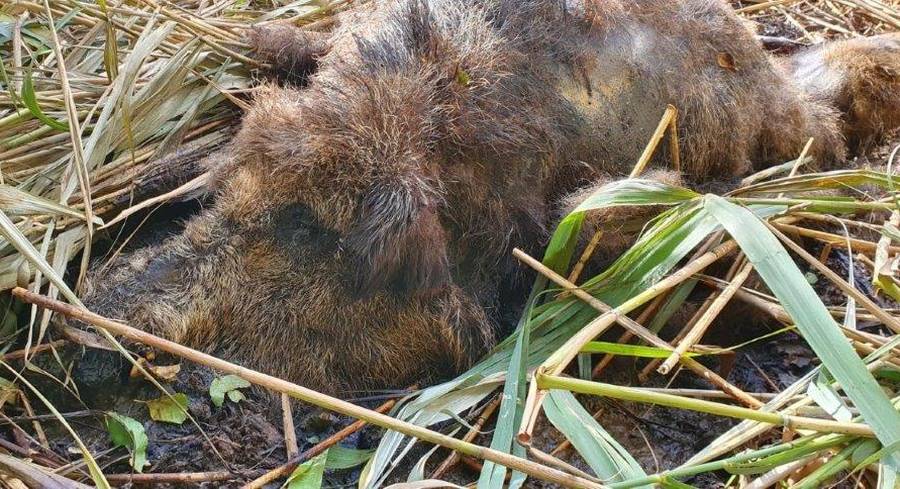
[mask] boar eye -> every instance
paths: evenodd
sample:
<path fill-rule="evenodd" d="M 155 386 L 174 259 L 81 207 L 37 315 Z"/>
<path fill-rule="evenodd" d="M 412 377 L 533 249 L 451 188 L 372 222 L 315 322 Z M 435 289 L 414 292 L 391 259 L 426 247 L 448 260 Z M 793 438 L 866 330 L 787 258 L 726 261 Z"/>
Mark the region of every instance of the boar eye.
<path fill-rule="evenodd" d="M 283 208 L 276 213 L 273 220 L 276 235 L 279 239 L 294 240 L 313 234 L 319 228 L 317 220 L 308 207 L 300 204 L 292 204 Z"/>

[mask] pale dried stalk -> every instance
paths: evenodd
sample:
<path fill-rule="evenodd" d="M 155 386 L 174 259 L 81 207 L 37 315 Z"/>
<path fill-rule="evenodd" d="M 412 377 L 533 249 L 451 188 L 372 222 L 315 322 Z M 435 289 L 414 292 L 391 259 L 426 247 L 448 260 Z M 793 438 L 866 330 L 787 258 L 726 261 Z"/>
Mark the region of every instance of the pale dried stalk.
<path fill-rule="evenodd" d="M 286 394 L 282 393 L 281 398 L 282 416 L 284 436 L 286 455 L 287 459 L 290 459 L 294 457 L 299 453 L 299 449 L 293 419 L 290 397 Z"/>
<path fill-rule="evenodd" d="M 866 251 L 874 254 L 879 246 L 874 242 L 839 235 L 822 231 L 805 228 L 794 225 L 775 222 L 774 226 L 785 232 L 792 233 L 805 237 L 813 238 L 838 248 L 848 249 L 848 241 L 850 247 L 858 251 Z M 896 246 L 888 246 L 887 249 L 892 253 L 900 253 L 900 247 Z"/>
<path fill-rule="evenodd" d="M 599 230 L 594 233 L 591 239 L 585 247 L 578 261 L 573 268 L 568 277 L 568 280 L 573 283 L 577 283 L 581 273 L 595 250 L 603 234 L 603 230 Z M 559 297 L 565 297 L 562 293 Z"/>
<path fill-rule="evenodd" d="M 677 109 L 673 106 L 669 106 L 674 109 L 674 113 L 671 118 L 669 126 L 669 140 L 671 157 L 674 170 L 680 175 L 681 171 L 681 159 L 679 142 L 678 137 L 677 121 L 678 117 Z"/>
<path fill-rule="evenodd" d="M 722 292 L 718 289 L 710 293 L 701 305 L 675 336 L 671 343 L 677 343 L 681 342 L 697 323 L 706 313 Z M 638 378 L 640 382 L 647 382 L 650 376 L 664 360 L 660 359 L 651 359 L 638 374 Z M 732 280 L 737 272 L 739 267 L 744 263 L 744 254 L 739 254 L 730 267 L 725 276 L 726 282 Z"/>
<path fill-rule="evenodd" d="M 728 286 L 722 291 L 717 296 L 707 310 L 685 336 L 683 340 L 677 344 L 675 349 L 666 361 L 659 367 L 658 372 L 663 375 L 668 374 L 672 368 L 686 352 L 700 340 L 714 320 L 721 312 L 736 292 L 748 278 L 753 269 L 752 263 L 747 262 Z"/>
<path fill-rule="evenodd" d="M 72 140 L 73 150 L 71 162 L 77 176 L 85 208 L 85 218 L 87 225 L 87 238 L 85 239 L 80 272 L 76 280 L 75 289 L 79 289 L 85 275 L 90 257 L 90 253 L 93 230 L 94 215 L 91 203 L 91 195 L 90 178 L 84 157 L 80 123 L 71 89 L 57 32 L 55 28 L 50 28 L 53 52 L 58 65 L 58 72 L 62 89 L 65 99 L 65 106 L 68 120 L 69 132 Z M 51 26 L 54 24 L 52 15 L 48 0 L 44 0 L 45 13 Z M 67 180 L 65 180 L 62 191 L 63 199 L 67 198 Z"/>
<path fill-rule="evenodd" d="M 666 131 L 671 125 L 677 114 L 677 110 L 672 104 L 667 106 L 649 142 L 645 147 L 638 161 L 630 173 L 629 178 L 635 178 L 642 174 L 646 167 L 649 163 Z M 679 157 L 679 167 L 680 165 L 680 155 Z"/>
<path fill-rule="evenodd" d="M 540 365 L 532 375 L 532 380 L 529 384 L 525 404 L 522 409 L 522 420 L 516 438 L 519 444 L 526 447 L 530 446 L 532 438 L 532 434 L 540 412 L 542 403 L 548 392 L 543 390 L 538 390 L 537 384 L 534 380 L 543 371 L 544 367 Z"/>
<path fill-rule="evenodd" d="M 660 308 L 669 295 L 670 290 L 659 296 L 645 309 L 637 320 L 638 323 L 643 324 L 647 322 L 652 314 Z M 695 252 L 689 261 L 694 261 L 709 250 L 713 245 L 720 241 L 724 233 L 723 231 L 718 231 L 709 237 Z M 614 355 L 607 353 L 597 365 L 592 373 L 592 378 L 597 378 L 605 367 L 613 360 Z M 626 343 L 634 336 L 631 332 L 626 330 L 616 341 L 618 343 Z"/>

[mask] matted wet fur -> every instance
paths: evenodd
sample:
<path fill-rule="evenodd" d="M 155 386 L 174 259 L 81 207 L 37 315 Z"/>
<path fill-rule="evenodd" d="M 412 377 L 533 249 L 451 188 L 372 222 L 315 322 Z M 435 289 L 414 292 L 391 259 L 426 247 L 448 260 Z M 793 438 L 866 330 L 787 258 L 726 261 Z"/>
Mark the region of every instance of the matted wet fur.
<path fill-rule="evenodd" d="M 313 49 L 292 44 L 305 38 L 282 27 L 256 34 L 258 53 L 290 82 L 303 82 L 306 87 L 269 85 L 259 93 L 231 147 L 208 161 L 215 174 L 216 203 L 189 222 L 184 233 L 156 246 L 127 255 L 93 272 L 85 302 L 92 309 L 190 346 L 328 393 L 406 386 L 416 380 L 450 375 L 467 367 L 493 346 L 502 312 L 501 291 L 518 288 L 520 271 L 509 255 L 512 246 L 539 249 L 560 207 L 571 201 L 570 193 L 613 176 L 628 174 L 668 103 L 678 106 L 684 175 L 664 176 L 691 182 L 723 181 L 796 157 L 810 136 L 816 139 L 811 154 L 824 166 L 843 160 L 846 137 L 856 141 L 860 126 L 872 137 L 896 124 L 896 118 L 870 109 L 884 97 L 897 104 L 896 78 L 870 77 L 872 69 L 895 74 L 899 56 L 893 47 L 861 66 L 850 56 L 819 57 L 843 75 L 853 102 L 848 109 L 843 92 L 816 91 L 768 56 L 725 3 L 705 0 L 595 1 L 564 6 L 555 0 L 397 1 L 368 3 L 341 15 L 332 36 Z M 839 48 L 864 53 L 883 48 L 882 41 L 862 41 Z M 886 88 L 883 92 L 858 92 L 862 80 Z M 661 165 L 669 157 L 663 150 L 656 160 Z"/>

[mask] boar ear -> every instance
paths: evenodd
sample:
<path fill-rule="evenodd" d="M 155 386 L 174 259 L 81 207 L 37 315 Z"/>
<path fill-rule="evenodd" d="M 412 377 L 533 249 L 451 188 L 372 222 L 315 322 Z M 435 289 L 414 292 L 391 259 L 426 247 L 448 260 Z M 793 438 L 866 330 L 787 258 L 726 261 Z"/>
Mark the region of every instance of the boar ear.
<path fill-rule="evenodd" d="M 347 247 L 356 255 L 357 265 L 353 273 L 357 295 L 363 297 L 380 290 L 389 290 L 400 293 L 429 294 L 447 284 L 449 280 L 449 268 L 446 249 L 445 233 L 438 216 L 439 196 L 422 188 L 413 188 L 403 185 L 375 186 L 361 203 L 356 222 L 345 240 Z"/>

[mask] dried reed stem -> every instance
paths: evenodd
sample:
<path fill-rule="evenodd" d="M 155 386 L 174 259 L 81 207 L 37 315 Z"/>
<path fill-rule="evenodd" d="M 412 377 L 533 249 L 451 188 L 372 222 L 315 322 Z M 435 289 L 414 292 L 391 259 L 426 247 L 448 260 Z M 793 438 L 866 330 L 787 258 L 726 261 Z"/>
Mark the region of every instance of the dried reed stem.
<path fill-rule="evenodd" d="M 663 375 L 668 374 L 672 368 L 685 353 L 694 345 L 699 342 L 711 324 L 724 308 L 736 292 L 743 284 L 749 276 L 753 268 L 752 264 L 747 262 L 737 274 L 728 286 L 717 295 L 707 310 L 687 333 L 682 341 L 678 343 L 674 351 L 659 368 L 658 372 Z"/>
<path fill-rule="evenodd" d="M 677 115 L 677 109 L 672 105 L 667 105 L 666 109 L 653 133 L 649 142 L 645 147 L 638 161 L 630 173 L 629 178 L 635 178 L 642 174 L 652 158 L 661 140 L 665 134 L 667 128 L 671 126 Z M 680 155 L 677 163 L 680 167 Z M 676 141 L 676 149 L 677 147 L 677 139 Z"/>

